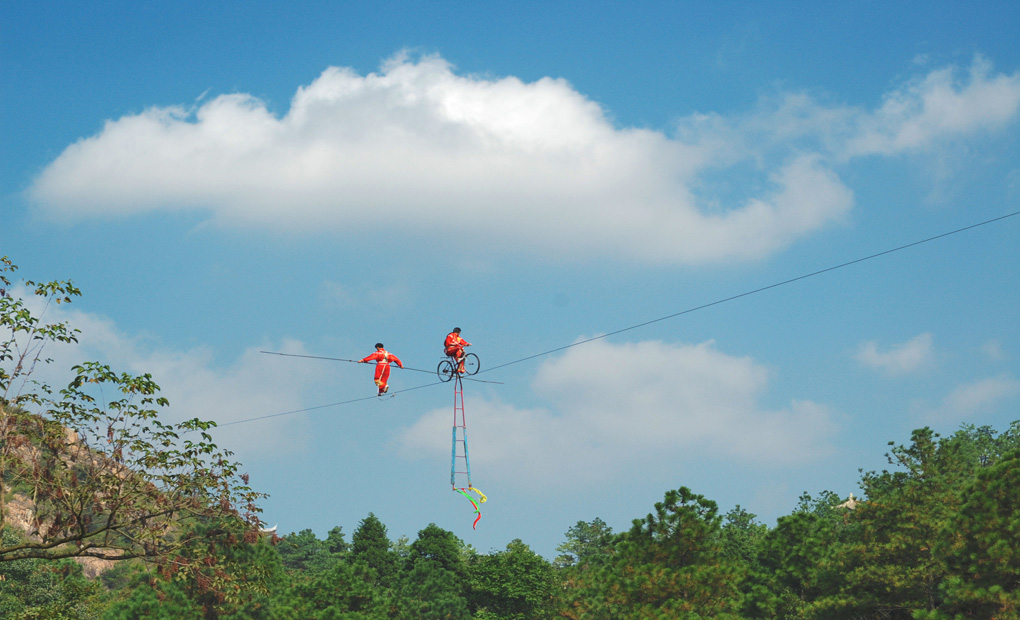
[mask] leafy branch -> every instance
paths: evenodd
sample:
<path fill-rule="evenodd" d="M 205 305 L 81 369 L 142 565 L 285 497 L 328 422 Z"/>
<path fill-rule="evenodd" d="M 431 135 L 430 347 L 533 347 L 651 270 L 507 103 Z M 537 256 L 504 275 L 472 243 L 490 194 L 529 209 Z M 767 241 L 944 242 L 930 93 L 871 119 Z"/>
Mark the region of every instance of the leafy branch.
<path fill-rule="evenodd" d="M 48 343 L 76 343 L 78 332 L 65 322 L 47 323 L 41 319 L 51 304 L 68 303 L 81 293 L 70 282 L 24 283 L 43 312 L 33 313 L 32 304 L 10 293 L 11 275 L 18 268 L 5 256 L 0 263 L 0 395 L 0 529 L 13 524 L 9 505 L 14 499 L 31 508 L 26 539 L 0 546 L 0 562 L 31 558 L 95 557 L 110 560 L 144 558 L 183 576 L 216 562 L 209 554 L 210 544 L 218 535 L 225 541 L 254 538 L 261 526 L 259 500 L 266 496 L 254 490 L 230 451 L 217 447 L 208 432 L 216 423 L 195 418 L 173 423 L 165 421 L 164 410 L 169 404 L 151 375 L 119 373 L 101 362 L 88 362 L 72 367 L 72 380 L 59 392 L 30 379 L 38 364 L 52 361 L 41 356 Z"/>

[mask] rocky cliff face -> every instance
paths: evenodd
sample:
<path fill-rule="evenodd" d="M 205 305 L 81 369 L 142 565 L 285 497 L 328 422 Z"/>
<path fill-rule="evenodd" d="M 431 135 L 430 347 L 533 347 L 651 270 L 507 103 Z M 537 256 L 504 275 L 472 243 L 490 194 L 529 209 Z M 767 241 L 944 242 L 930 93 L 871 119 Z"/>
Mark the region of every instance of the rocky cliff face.
<path fill-rule="evenodd" d="M 6 524 L 22 532 L 27 536 L 35 540 L 41 540 L 35 530 L 35 514 L 34 505 L 30 498 L 24 495 L 15 493 L 6 505 Z M 72 559 L 82 565 L 84 574 L 90 578 L 95 578 L 114 565 L 113 561 L 94 558 L 83 557 Z"/>
<path fill-rule="evenodd" d="M 96 558 L 75 558 L 75 561 L 82 565 L 85 576 L 91 579 L 96 578 L 105 571 L 113 567 L 114 563 L 113 561 Z"/>
<path fill-rule="evenodd" d="M 30 499 L 23 495 L 16 493 L 8 502 L 6 508 L 7 509 L 6 520 L 7 524 L 25 534 L 30 536 L 33 530 L 32 524 L 34 519 L 34 507 Z"/>
<path fill-rule="evenodd" d="M 6 505 L 5 523 L 32 539 L 37 541 L 42 540 L 37 531 L 35 505 L 31 498 L 23 494 L 14 493 Z M 83 566 L 84 575 L 93 579 L 113 566 L 113 561 L 96 558 L 72 558 Z M 67 444 L 72 447 L 71 453 L 77 457 L 82 450 L 79 446 L 77 433 L 70 429 L 64 429 L 64 438 Z M 31 460 L 33 448 L 28 445 L 12 450 L 12 456 Z"/>

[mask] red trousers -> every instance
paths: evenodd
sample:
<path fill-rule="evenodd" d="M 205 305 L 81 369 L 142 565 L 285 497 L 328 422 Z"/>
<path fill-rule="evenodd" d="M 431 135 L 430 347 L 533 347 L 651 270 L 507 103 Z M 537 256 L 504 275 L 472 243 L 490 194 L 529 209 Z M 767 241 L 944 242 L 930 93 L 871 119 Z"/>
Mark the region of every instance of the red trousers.
<path fill-rule="evenodd" d="M 388 378 L 390 374 L 390 364 L 377 364 L 375 371 L 375 383 L 381 390 L 387 386 Z"/>

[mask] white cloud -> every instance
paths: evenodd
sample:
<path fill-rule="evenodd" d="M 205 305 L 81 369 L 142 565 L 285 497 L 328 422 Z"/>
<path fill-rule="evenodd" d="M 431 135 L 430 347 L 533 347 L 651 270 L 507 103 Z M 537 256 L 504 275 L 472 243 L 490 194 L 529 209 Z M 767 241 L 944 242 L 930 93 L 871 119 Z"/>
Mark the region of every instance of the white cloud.
<path fill-rule="evenodd" d="M 1003 361 L 1009 359 L 1009 355 L 1004 350 L 1001 343 L 998 340 L 992 339 L 984 343 L 981 348 L 982 352 L 992 361 Z"/>
<path fill-rule="evenodd" d="M 832 161 L 846 162 L 856 157 L 914 155 L 946 157 L 946 147 L 962 139 L 980 137 L 998 131 L 1017 120 L 1020 109 L 1020 72 L 1009 75 L 994 73 L 989 62 L 978 56 L 967 71 L 954 66 L 937 69 L 913 79 L 886 94 L 879 108 L 825 104 L 808 93 L 786 92 L 762 99 L 757 109 L 743 117 L 725 118 L 715 115 L 695 115 L 680 121 L 678 131 L 684 141 L 712 154 L 718 162 L 733 162 L 744 158 L 761 156 L 771 150 L 796 149 L 821 155 Z"/>
<path fill-rule="evenodd" d="M 319 286 L 319 298 L 327 305 L 337 307 L 355 307 L 367 303 L 380 307 L 400 306 L 409 304 L 413 294 L 405 284 L 391 284 L 384 286 L 367 286 L 363 285 L 352 287 L 333 280 L 326 280 Z"/>
<path fill-rule="evenodd" d="M 992 75 L 990 62 L 978 57 L 971 66 L 966 79 L 960 79 L 958 70 L 951 67 L 934 71 L 902 88 L 887 95 L 881 108 L 872 114 L 861 117 L 855 135 L 848 145 L 848 152 L 852 155 L 882 154 L 887 155 L 926 148 L 939 139 L 995 130 L 1014 120 L 1020 107 L 1020 73 Z"/>
<path fill-rule="evenodd" d="M 653 261 L 696 261 L 761 257 L 838 218 L 850 208 L 852 194 L 812 154 L 786 156 L 767 173 L 768 187 L 761 195 L 709 216 L 700 211 L 687 185 L 718 158 L 721 146 L 691 146 L 655 131 L 613 127 L 600 106 L 572 89 L 564 80 L 545 78 L 529 84 L 512 77 L 495 80 L 457 75 L 438 56 L 411 61 L 401 56 L 386 64 L 381 73 L 363 76 L 333 67 L 296 93 L 287 114 L 277 119 L 259 99 L 243 94 L 222 95 L 191 110 L 178 107 L 158 108 L 107 122 L 103 130 L 68 147 L 36 180 L 29 194 L 54 217 L 67 219 L 118 215 L 160 209 L 203 209 L 222 225 L 254 225 L 302 231 L 356 231 L 384 221 L 419 234 L 436 234 L 454 220 L 468 237 L 512 246 L 522 241 L 547 253 L 573 255 L 580 253 L 612 254 Z"/>
<path fill-rule="evenodd" d="M 830 166 L 854 156 L 918 151 L 940 139 L 995 129 L 1015 119 L 1020 101 L 1020 76 L 993 75 L 987 62 L 976 60 L 965 83 L 952 68 L 938 70 L 889 94 L 877 111 L 821 105 L 805 95 L 784 95 L 776 106 L 731 119 L 699 113 L 678 121 L 675 138 L 653 130 L 614 127 L 601 107 L 560 79 L 544 78 L 530 84 L 513 77 L 497 79 L 459 75 L 439 56 L 412 59 L 400 54 L 376 72 L 364 76 L 333 66 L 311 83 L 298 89 L 286 114 L 277 118 L 260 99 L 244 94 L 223 95 L 191 107 L 154 108 L 107 122 L 101 132 L 71 145 L 41 173 L 30 190 L 31 197 L 53 217 L 63 219 L 122 215 L 160 209 L 200 209 L 221 226 L 256 226 L 297 232 L 353 234 L 378 227 L 379 221 L 416 235 L 436 236 L 454 220 L 462 232 L 477 243 L 571 257 L 603 254 L 666 263 L 756 259 L 782 249 L 799 239 L 845 218 L 854 197 Z M 705 178 L 751 162 L 756 189 L 725 198 L 699 195 Z"/>
<path fill-rule="evenodd" d="M 1001 402 L 1020 394 L 1020 381 L 1006 374 L 981 380 L 960 386 L 947 395 L 939 406 L 922 414 L 926 421 L 932 423 L 951 423 L 956 424 L 966 421 L 972 421 L 974 416 L 992 409 Z"/>
<path fill-rule="evenodd" d="M 865 366 L 880 369 L 889 375 L 894 376 L 908 374 L 926 366 L 932 362 L 934 352 L 932 335 L 928 333 L 922 333 L 906 342 L 894 345 L 887 351 L 883 352 L 879 351 L 877 342 L 871 341 L 861 344 L 856 356 L 857 360 Z"/>
<path fill-rule="evenodd" d="M 768 385 L 768 371 L 749 358 L 730 356 L 718 351 L 711 342 L 694 345 L 672 345 L 654 341 L 616 345 L 596 340 L 541 365 L 533 385 L 535 392 L 552 403 L 550 408 L 521 409 L 505 403 L 474 399 L 464 401 L 471 443 L 486 448 L 471 453 L 473 463 L 486 464 L 489 475 L 526 485 L 552 478 L 567 485 L 598 479 L 615 479 L 624 464 L 640 464 L 674 470 L 705 456 L 721 456 L 759 465 L 776 465 L 811 460 L 828 452 L 835 425 L 826 406 L 808 401 L 795 401 L 782 410 L 768 410 L 759 403 Z M 450 411 L 435 409 L 401 432 L 395 441 L 406 457 L 449 453 L 450 446 L 434 429 L 450 425 Z"/>

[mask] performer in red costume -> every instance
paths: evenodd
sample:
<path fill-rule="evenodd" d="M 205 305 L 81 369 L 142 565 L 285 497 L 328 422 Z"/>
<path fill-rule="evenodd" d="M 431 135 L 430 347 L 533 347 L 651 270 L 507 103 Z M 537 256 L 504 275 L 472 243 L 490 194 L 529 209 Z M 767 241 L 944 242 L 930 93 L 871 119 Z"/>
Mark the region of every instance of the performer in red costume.
<path fill-rule="evenodd" d="M 463 374 L 465 372 L 464 365 L 464 359 L 465 355 L 464 348 L 472 345 L 460 336 L 461 330 L 459 327 L 455 327 L 451 333 L 446 336 L 445 343 L 445 353 L 452 358 L 458 363 L 458 372 Z"/>
<path fill-rule="evenodd" d="M 390 372 L 390 362 L 396 363 L 398 367 L 403 368 L 402 362 L 394 355 L 386 351 L 382 343 L 375 344 L 376 352 L 360 360 L 360 363 L 366 363 L 372 361 L 376 362 L 375 376 L 374 380 L 379 390 L 378 394 L 381 395 L 388 391 L 388 379 Z"/>

